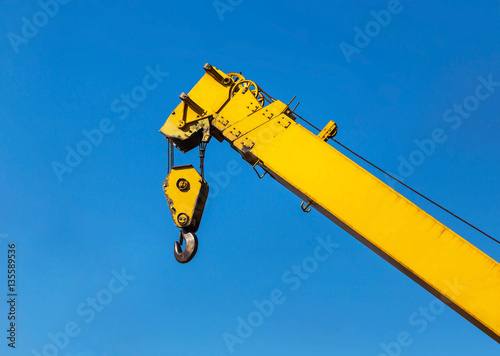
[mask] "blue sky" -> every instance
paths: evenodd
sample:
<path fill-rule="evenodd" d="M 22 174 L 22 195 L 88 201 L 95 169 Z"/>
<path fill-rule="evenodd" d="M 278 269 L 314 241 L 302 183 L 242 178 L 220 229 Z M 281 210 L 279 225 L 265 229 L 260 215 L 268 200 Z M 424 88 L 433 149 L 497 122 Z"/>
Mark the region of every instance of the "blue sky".
<path fill-rule="evenodd" d="M 297 94 L 300 113 L 321 128 L 331 119 L 340 125 L 337 139 L 491 234 L 499 238 L 499 181 L 500 87 L 492 85 L 488 91 L 483 81 L 500 81 L 500 4 L 496 1 L 309 1 L 264 1 L 232 0 L 185 2 L 148 1 L 63 1 L 42 3 L 5 1 L 0 6 L 0 165 L 0 252 L 4 261 L 8 243 L 16 243 L 18 272 L 17 351 L 9 350 L 2 332 L 0 354 L 88 356 L 117 355 L 230 355 L 306 355 L 498 355 L 500 346 L 451 310 L 438 307 L 433 297 L 319 213 L 302 214 L 300 200 L 269 177 L 259 181 L 251 167 L 224 143 L 212 142 L 207 149 L 206 170 L 211 193 L 198 235 L 200 243 L 198 254 L 188 265 L 178 265 L 173 256 L 173 243 L 179 234 L 171 219 L 161 185 L 166 175 L 166 141 L 158 131 L 182 92 L 188 92 L 204 72 L 202 66 L 208 62 L 227 72 L 241 72 L 285 103 Z M 494 258 L 500 260 L 500 246 L 396 185 L 398 190 Z M 337 246 L 304 279 L 289 281 L 294 266 L 309 262 L 320 242 L 330 240 Z M 238 336 L 239 319 L 248 320 L 271 295 L 279 303 L 249 331 L 240 330 L 240 342 L 227 344 L 227 334 Z M 422 153 L 416 142 L 432 139 L 436 129 L 441 137 L 430 154 Z M 88 154 L 57 173 L 70 151 L 79 149 Z M 177 163 L 196 163 L 196 154 L 176 155 Z M 1 302 L 0 330 L 7 328 L 7 307 Z M 427 319 L 420 315 L 422 307 L 434 311 Z M 89 134 L 96 144 L 85 145 Z M 5 276 L 5 262 L 1 263 L 0 275 Z M 0 289 L 4 300 L 6 281 Z M 383 25 L 373 24 L 377 16 Z"/>

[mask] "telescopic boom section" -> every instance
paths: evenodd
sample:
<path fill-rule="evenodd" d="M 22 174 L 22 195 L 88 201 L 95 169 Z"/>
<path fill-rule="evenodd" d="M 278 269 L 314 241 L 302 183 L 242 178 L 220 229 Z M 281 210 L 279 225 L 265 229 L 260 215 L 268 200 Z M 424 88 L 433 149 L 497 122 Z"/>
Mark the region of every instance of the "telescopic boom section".
<path fill-rule="evenodd" d="M 290 108 L 281 101 L 270 99 L 268 104 L 264 105 L 263 96 L 258 87 L 238 74 L 226 74 L 211 66 L 205 65 L 206 73 L 188 95 L 181 96 L 182 101 L 170 116 L 160 131 L 183 152 L 195 147 L 208 130 L 219 141 L 225 140 L 250 164 L 267 173 L 303 200 L 309 206 L 313 207 L 431 293 L 440 299 L 500 344 L 500 266 L 497 262 L 325 142 L 330 137 L 336 133 L 336 126 L 331 124 L 317 136 L 298 124 Z"/>

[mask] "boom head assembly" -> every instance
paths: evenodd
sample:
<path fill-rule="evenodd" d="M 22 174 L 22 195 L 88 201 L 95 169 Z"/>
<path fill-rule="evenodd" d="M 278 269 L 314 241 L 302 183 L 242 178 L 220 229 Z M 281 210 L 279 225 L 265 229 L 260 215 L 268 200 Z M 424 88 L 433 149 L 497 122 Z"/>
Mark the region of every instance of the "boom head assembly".
<path fill-rule="evenodd" d="M 206 199 L 205 192 L 208 193 L 208 185 L 203 178 L 203 162 L 206 146 L 212 136 L 219 141 L 226 141 L 256 170 L 257 165 L 265 170 L 264 162 L 258 157 L 259 148 L 266 145 L 292 125 L 296 125 L 294 113 L 289 107 L 290 103 L 286 104 L 269 96 L 255 82 L 248 80 L 240 73 L 225 73 L 207 63 L 204 67 L 205 73 L 188 94 L 182 93 L 180 96 L 181 102 L 171 113 L 160 131 L 172 145 L 184 153 L 200 146 L 200 172 L 197 185 L 201 189 L 199 194 L 203 199 L 195 199 L 189 194 L 181 194 L 172 182 L 177 179 L 189 180 L 187 176 L 193 176 L 195 168 L 174 167 L 165 181 L 167 185 L 165 192 L 175 225 L 184 231 L 193 233 L 198 229 Z M 319 135 L 320 139 L 325 141 L 334 136 L 338 130 L 336 124 L 332 120 Z M 187 221 L 186 216 L 195 218 L 191 228 L 181 225 Z M 184 212 L 179 214 L 178 206 L 183 206 L 182 211 L 196 212 L 196 216 Z M 177 259 L 179 245 L 176 241 L 175 255 Z"/>

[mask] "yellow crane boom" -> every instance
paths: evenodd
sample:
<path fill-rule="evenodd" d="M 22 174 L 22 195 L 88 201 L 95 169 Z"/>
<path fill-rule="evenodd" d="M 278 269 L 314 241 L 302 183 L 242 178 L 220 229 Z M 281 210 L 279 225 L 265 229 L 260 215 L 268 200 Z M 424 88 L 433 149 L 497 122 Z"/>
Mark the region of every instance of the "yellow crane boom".
<path fill-rule="evenodd" d="M 337 126 L 331 121 L 317 136 L 297 123 L 293 111 L 287 104 L 271 98 L 254 83 L 235 73 L 227 74 L 207 64 L 204 68 L 206 73 L 188 94 L 181 94 L 181 102 L 168 118 L 161 131 L 173 145 L 184 152 L 208 142 L 211 136 L 221 141 L 225 140 L 252 166 L 271 176 L 303 200 L 302 208 L 306 211 L 313 207 L 453 309 L 500 344 L 500 264 L 325 142 L 336 134 Z M 176 257 L 181 263 L 193 258 L 193 246 L 188 246 L 183 253 L 179 248 L 185 233 L 187 242 L 196 243 L 193 235 L 199 225 L 208 187 L 201 194 L 199 190 L 186 192 L 186 200 L 175 184 L 168 184 L 164 189 L 174 221 L 182 230 L 180 244 L 176 243 Z M 195 178 L 199 187 L 206 185 L 203 177 L 186 171 L 187 180 Z"/>

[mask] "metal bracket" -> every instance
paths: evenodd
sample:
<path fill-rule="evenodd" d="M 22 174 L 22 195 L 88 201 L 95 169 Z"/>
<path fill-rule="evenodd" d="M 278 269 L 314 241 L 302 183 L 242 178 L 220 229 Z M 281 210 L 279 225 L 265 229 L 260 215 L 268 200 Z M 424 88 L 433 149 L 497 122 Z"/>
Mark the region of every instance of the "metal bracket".
<path fill-rule="evenodd" d="M 235 138 L 235 139 L 239 137 L 241 135 L 241 131 L 240 131 L 235 128 L 231 128 L 233 129 L 229 129 L 229 134 L 233 135 Z"/>
<path fill-rule="evenodd" d="M 205 114 L 205 110 L 202 108 L 196 103 L 186 94 L 184 92 L 180 94 L 179 98 L 188 106 L 199 115 L 202 116 Z"/>
<path fill-rule="evenodd" d="M 322 140 L 326 142 L 327 141 L 331 138 L 333 138 L 337 133 L 338 128 L 335 122 L 331 121 L 329 121 L 329 122 L 325 127 L 318 135 L 318 137 Z"/>
<path fill-rule="evenodd" d="M 243 153 L 247 153 L 254 147 L 255 143 L 247 137 L 244 137 L 244 142 L 243 140 L 241 149 Z"/>
<path fill-rule="evenodd" d="M 260 162 L 262 161 L 258 160 L 257 159 L 256 163 L 253 164 L 253 168 L 255 172 L 256 172 L 259 178 L 261 179 L 269 172 L 267 171 L 263 168 L 265 172 L 263 175 L 260 175 L 256 168 L 256 167 L 259 163 Z"/>
<path fill-rule="evenodd" d="M 220 123 L 222 124 L 220 125 L 227 126 L 229 122 L 229 121 L 222 116 L 218 117 L 217 117 L 216 121 Z"/>
<path fill-rule="evenodd" d="M 281 119 L 277 121 L 278 123 L 279 124 L 285 128 L 288 128 L 290 126 L 291 122 L 285 119 Z"/>
<path fill-rule="evenodd" d="M 206 63 L 203 68 L 204 68 L 206 72 L 210 74 L 213 78 L 221 84 L 225 86 L 227 86 L 233 83 L 233 80 L 229 77 L 228 76 L 224 77 L 212 66 L 210 64 Z"/>
<path fill-rule="evenodd" d="M 304 206 L 305 201 L 301 203 L 301 208 L 303 211 L 303 212 L 307 213 L 311 212 L 311 207 L 310 209 L 311 201 L 310 201 Z"/>

